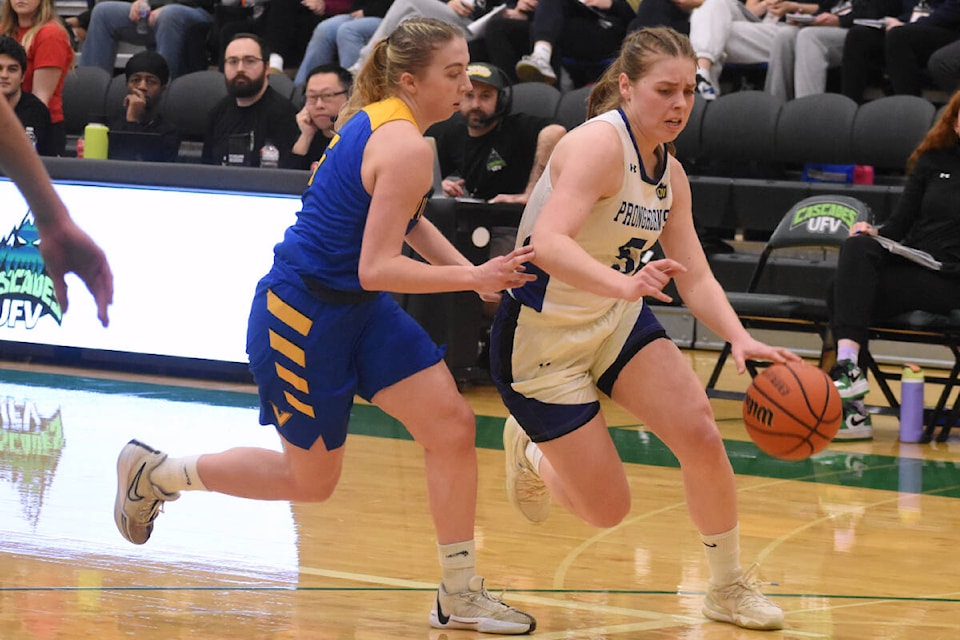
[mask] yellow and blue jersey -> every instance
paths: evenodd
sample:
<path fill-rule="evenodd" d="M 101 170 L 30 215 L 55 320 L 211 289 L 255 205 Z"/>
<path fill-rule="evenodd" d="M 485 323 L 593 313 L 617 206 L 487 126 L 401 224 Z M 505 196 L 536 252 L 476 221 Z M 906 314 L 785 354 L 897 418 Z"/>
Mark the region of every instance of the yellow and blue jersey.
<path fill-rule="evenodd" d="M 358 273 L 360 251 L 371 198 L 363 186 L 361 168 L 364 151 L 370 137 L 379 126 L 395 120 L 407 120 L 416 124 L 413 114 L 401 99 L 389 98 L 365 107 L 348 120 L 341 131 L 332 139 L 318 165 L 302 198 L 302 208 L 295 223 L 286 231 L 283 241 L 275 247 L 275 259 L 280 265 L 292 268 L 300 276 L 310 278 L 333 290 L 350 292 L 361 290 Z M 422 212 L 422 202 L 415 212 L 411 212 L 411 229 Z"/>

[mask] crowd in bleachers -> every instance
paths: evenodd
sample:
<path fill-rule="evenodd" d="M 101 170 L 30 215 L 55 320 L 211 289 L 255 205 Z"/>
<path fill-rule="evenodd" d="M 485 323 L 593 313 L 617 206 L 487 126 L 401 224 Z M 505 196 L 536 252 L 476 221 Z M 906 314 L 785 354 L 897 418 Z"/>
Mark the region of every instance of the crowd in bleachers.
<path fill-rule="evenodd" d="M 311 158 L 291 157 L 295 142 L 308 157 L 321 152 L 329 135 L 312 136 L 318 129 L 332 133 L 332 108 L 342 104 L 349 89 L 349 72 L 355 75 L 369 53 L 370 45 L 410 15 L 429 15 L 460 24 L 468 30 L 471 58 L 499 66 L 511 82 L 543 82 L 568 92 L 596 81 L 627 32 L 646 26 L 666 25 L 688 34 L 699 58 L 697 91 L 706 100 L 743 88 L 762 89 L 782 102 L 827 92 L 842 93 L 859 104 L 885 94 L 920 95 L 940 103 L 960 84 L 960 0 L 823 0 L 819 3 L 776 0 L 505 0 L 304 0 L 74 0 L 35 0 L 2 4 L 0 31 L 25 47 L 27 65 L 22 71 L 22 92 L 36 95 L 50 113 L 49 143 L 37 147 L 45 154 L 74 155 L 76 140 L 90 120 L 122 126 L 136 116 L 142 130 L 155 130 L 158 120 L 179 129 L 180 160 L 259 165 L 259 150 L 267 141 L 280 147 L 281 167 L 310 168 Z M 211 153 L 211 132 L 210 113 L 231 102 L 243 112 L 262 99 L 283 104 L 236 126 L 255 126 L 256 134 L 219 128 L 221 135 L 249 134 L 241 162 L 237 153 Z M 125 65 L 132 51 L 155 50 L 166 63 L 166 75 L 147 109 L 129 110 L 129 102 L 143 102 Z M 307 78 L 318 65 L 334 75 L 336 100 L 321 100 L 307 90 Z M 231 70 L 224 52 L 236 34 L 251 34 L 259 54 L 245 57 Z M 321 125 L 308 124 L 309 96 L 324 103 Z M 238 82 L 257 97 L 256 102 L 235 94 Z M 5 68 L 12 60 L 0 53 Z M 12 87 L 3 90 L 11 100 Z"/>

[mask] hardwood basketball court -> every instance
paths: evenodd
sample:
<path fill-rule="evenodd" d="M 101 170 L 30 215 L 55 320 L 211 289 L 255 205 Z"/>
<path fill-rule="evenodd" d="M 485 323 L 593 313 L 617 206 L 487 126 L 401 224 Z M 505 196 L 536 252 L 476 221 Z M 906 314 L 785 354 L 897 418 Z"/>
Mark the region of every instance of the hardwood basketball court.
<path fill-rule="evenodd" d="M 426 505 L 421 451 L 399 425 L 367 405 L 357 404 L 341 484 L 331 501 L 317 505 L 249 501 L 212 494 L 187 494 L 166 506 L 150 542 L 140 548 L 123 541 L 112 522 L 116 455 L 132 436 L 174 455 L 215 451 L 239 444 L 280 448 L 272 428 L 258 426 L 254 388 L 9 364 L 0 369 L 2 420 L 0 427 L 0 637 L 4 640 L 65 639 L 177 639 L 470 640 L 490 635 L 430 629 L 427 619 L 438 579 L 435 543 Z M 960 593 L 956 540 L 960 532 L 960 445 L 955 441 L 918 445 L 899 444 L 896 418 L 874 415 L 875 440 L 862 443 L 835 443 L 811 461 L 781 462 L 759 453 L 745 435 L 738 402 L 712 401 L 738 478 L 744 563 L 759 560 L 766 592 L 786 610 L 786 630 L 773 632 L 748 631 L 704 619 L 698 611 L 709 574 L 698 538 L 687 516 L 677 463 L 661 443 L 622 411 L 606 406 L 612 433 L 627 467 L 633 493 L 633 511 L 619 527 L 597 531 L 557 508 L 542 526 L 528 523 L 510 509 L 503 490 L 502 407 L 492 386 L 474 386 L 465 391 L 478 413 L 480 495 L 476 538 L 481 572 L 489 589 L 539 619 L 534 638 L 560 640 L 798 638 L 952 640 L 960 636 Z M 688 351 L 705 380 L 716 354 Z"/>

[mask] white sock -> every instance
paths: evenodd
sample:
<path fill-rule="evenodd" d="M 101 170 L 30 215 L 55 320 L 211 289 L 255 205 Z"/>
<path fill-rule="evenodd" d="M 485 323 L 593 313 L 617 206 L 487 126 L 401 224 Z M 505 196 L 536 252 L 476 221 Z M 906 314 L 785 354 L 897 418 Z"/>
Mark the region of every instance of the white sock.
<path fill-rule="evenodd" d="M 151 472 L 150 481 L 166 493 L 174 493 L 187 490 L 197 490 L 204 491 L 208 490 L 202 481 L 197 470 L 197 462 L 200 455 L 176 458 L 168 457 L 157 467 Z"/>
<path fill-rule="evenodd" d="M 837 356 L 837 360 L 849 360 L 856 364 L 859 358 L 859 345 L 854 342 L 838 345 Z"/>
<path fill-rule="evenodd" d="M 541 41 L 534 44 L 532 54 L 533 56 L 549 62 L 552 55 L 552 45 L 549 43 Z"/>
<path fill-rule="evenodd" d="M 742 574 L 739 558 L 740 554 L 739 537 L 739 524 L 726 533 L 712 535 L 701 535 L 701 537 L 712 576 L 711 583 L 720 586 L 734 583 Z"/>
<path fill-rule="evenodd" d="M 467 541 L 448 544 L 438 544 L 438 550 L 439 560 L 442 572 L 442 581 L 447 593 L 459 593 L 468 590 L 470 580 L 475 574 L 475 543 L 472 539 Z"/>
<path fill-rule="evenodd" d="M 543 454 L 534 441 L 527 444 L 525 451 L 525 455 L 527 459 L 531 464 L 536 472 L 539 474 L 539 469 Z"/>

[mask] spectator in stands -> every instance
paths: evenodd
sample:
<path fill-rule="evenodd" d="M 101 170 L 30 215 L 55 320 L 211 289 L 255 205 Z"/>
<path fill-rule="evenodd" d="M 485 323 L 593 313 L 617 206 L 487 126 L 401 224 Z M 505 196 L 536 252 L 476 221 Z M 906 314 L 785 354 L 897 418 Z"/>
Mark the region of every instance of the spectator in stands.
<path fill-rule="evenodd" d="M 812 19 L 806 26 L 789 21 L 779 24 L 776 30 L 768 64 L 765 89 L 774 95 L 787 100 L 826 92 L 828 68 L 840 67 L 847 31 L 857 19 L 879 19 L 885 16 L 899 14 L 902 10 L 902 0 L 823 0 L 814 10 Z"/>
<path fill-rule="evenodd" d="M 81 43 L 85 40 L 90 21 L 90 15 L 95 4 L 95 0 L 87 0 L 87 9 L 76 15 L 67 17 L 63 20 L 66 25 L 73 33 L 73 41 L 75 47 L 79 47 Z"/>
<path fill-rule="evenodd" d="M 842 57 L 842 92 L 859 103 L 863 101 L 866 88 L 871 83 L 881 82 L 884 71 L 888 75 L 894 93 L 919 94 L 921 86 L 920 73 L 922 66 L 935 50 L 955 40 L 958 35 L 950 35 L 949 30 L 957 31 L 960 26 L 960 0 L 933 0 L 914 3 L 910 0 L 905 0 L 902 12 L 895 17 L 884 16 L 885 28 L 878 29 L 866 26 L 856 25 L 849 30 L 845 42 Z M 913 43 L 927 38 L 935 46 L 929 48 L 923 43 L 920 49 L 913 50 Z M 922 52 L 922 61 L 915 57 Z M 908 31 L 899 31 L 907 27 Z"/>
<path fill-rule="evenodd" d="M 321 157 L 335 133 L 335 121 L 341 109 L 349 98 L 353 80 L 352 75 L 342 67 L 331 64 L 314 67 L 307 75 L 305 90 L 305 105 L 296 116 L 296 121 L 300 134 L 293 146 L 290 168 L 311 169 L 316 161 Z"/>
<path fill-rule="evenodd" d="M 22 0 L 17 2 L 7 1 L 0 10 L 0 35 L 12 36 L 27 51 L 27 63 L 22 85 L 23 90 L 33 94 L 45 104 L 50 112 L 52 145 L 56 155 L 63 155 L 66 142 L 62 98 L 63 83 L 73 61 L 74 56 L 66 30 L 61 22 L 54 5 L 54 0 Z"/>
<path fill-rule="evenodd" d="M 467 70 L 473 87 L 461 101 L 459 114 L 428 129 L 426 134 L 436 139 L 442 174 L 444 195 L 451 197 L 465 196 L 496 202 L 525 204 L 533 187 L 540 176 L 555 145 L 567 130 L 551 119 L 520 113 L 510 113 L 510 87 L 502 70 L 486 63 L 471 63 Z"/>
<path fill-rule="evenodd" d="M 162 142 L 162 155 L 151 159 L 168 162 L 174 162 L 178 160 L 180 141 L 178 130 L 174 125 L 164 120 L 160 113 L 161 98 L 167 86 L 170 75 L 168 66 L 162 55 L 154 51 L 145 50 L 137 53 L 130 58 L 125 66 L 125 74 L 127 85 L 127 93 L 123 101 L 125 112 L 122 117 L 111 123 L 111 131 L 126 131 L 159 134 Z"/>
<path fill-rule="evenodd" d="M 885 55 L 887 70 L 894 93 L 899 94 L 920 95 L 924 81 L 922 73 L 934 53 L 960 40 L 960 0 L 943 0 L 928 16 L 920 16 L 916 21 L 888 31 L 885 46 Z"/>
<path fill-rule="evenodd" d="M 387 37 L 402 22 L 410 18 L 421 16 L 433 18 L 465 28 L 474 20 L 484 15 L 494 7 L 500 0 L 394 0 L 367 43 L 362 47 L 357 61 L 348 68 L 353 75 L 357 75 L 378 41 Z M 468 30 L 467 37 L 472 37 Z"/>
<path fill-rule="evenodd" d="M 212 49 L 220 67 L 223 67 L 223 52 L 227 43 L 238 33 L 254 33 L 264 39 L 272 53 L 271 69 L 281 71 L 289 67 L 297 67 L 301 61 L 308 43 L 318 23 L 330 17 L 347 13 L 350 9 L 352 0 L 228 0 L 228 4 L 220 3 L 215 14 L 214 33 Z"/>
<path fill-rule="evenodd" d="M 960 41 L 956 41 L 951 44 L 939 48 L 931 55 L 927 64 L 927 70 L 934 83 L 949 94 L 960 89 Z"/>
<path fill-rule="evenodd" d="M 91 14 L 90 22 L 80 61 L 80 66 L 98 66 L 113 74 L 118 43 L 122 41 L 152 47 L 165 58 L 170 68 L 171 79 L 193 70 L 196 61 L 190 59 L 190 45 L 200 32 L 206 33 L 212 23 L 213 0 L 135 0 L 131 3 L 121 0 L 106 0 L 96 4 Z M 143 14 L 147 22 L 141 22 Z"/>
<path fill-rule="evenodd" d="M 486 61 L 504 71 L 512 84 L 519 82 L 515 69 L 516 63 L 530 48 L 530 22 L 538 4 L 538 0 L 510 0 L 505 3 L 505 8 L 488 20 L 483 37 L 470 41 L 471 59 Z"/>
<path fill-rule="evenodd" d="M 628 26 L 628 33 L 646 27 L 668 26 L 681 33 L 689 36 L 690 28 L 690 16 L 693 10 L 702 4 L 704 0 L 643 0 L 637 8 L 636 16 Z"/>
<path fill-rule="evenodd" d="M 330 17 L 320 22 L 315 29 L 306 50 L 295 78 L 295 84 L 302 85 L 306 82 L 308 72 L 317 66 L 337 63 L 342 67 L 349 67 L 355 64 L 359 58 L 361 49 L 372 37 L 393 0 L 354 0 L 350 12 Z"/>
<path fill-rule="evenodd" d="M 787 0 L 746 0 L 742 3 L 737 0 L 705 0 L 702 5 L 692 12 L 690 23 L 690 40 L 698 56 L 697 90 L 705 99 L 711 100 L 719 95 L 719 80 L 724 63 L 757 64 L 768 62 L 778 21 L 787 13 L 812 13 L 816 8 L 815 4 L 803 4 Z"/>
<path fill-rule="evenodd" d="M 267 81 L 267 63 L 269 50 L 263 40 L 254 34 L 236 34 L 226 48 L 224 75 L 228 93 L 211 111 L 202 152 L 202 162 L 209 164 L 260 167 L 260 151 L 269 142 L 279 150 L 281 167 L 297 166 L 291 158 L 291 150 L 299 134 L 296 122 L 297 111 L 293 104 L 270 87 Z"/>
<path fill-rule="evenodd" d="M 523 56 L 516 63 L 515 70 L 520 82 L 543 82 L 553 85 L 557 82 L 561 56 L 587 62 L 600 62 L 617 55 L 629 24 L 637 14 L 626 0 L 539 0 L 530 24 L 530 39 L 533 45 L 529 54 Z"/>
<path fill-rule="evenodd" d="M 914 310 L 948 314 L 960 306 L 960 197 L 960 93 L 955 93 L 933 126 L 908 159 L 906 184 L 895 210 L 881 226 L 875 227 L 865 222 L 855 223 L 841 249 L 830 303 L 832 328 L 837 342 L 837 364 L 831 374 L 842 398 L 846 400 L 861 398 L 869 391 L 865 374 L 858 365 L 861 346 L 867 345 L 870 321 Z M 872 238 L 878 234 L 927 253 L 943 263 L 939 272 L 892 253 Z M 872 437 L 872 428 L 865 422 L 857 425 L 843 424 L 838 439 L 858 439 Z"/>
<path fill-rule="evenodd" d="M 36 96 L 22 90 L 22 81 L 27 64 L 25 49 L 10 36 L 0 36 L 0 93 L 13 109 L 39 154 L 47 156 L 55 155 L 50 134 L 51 124 L 49 110 Z"/>

